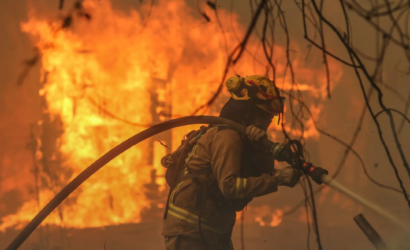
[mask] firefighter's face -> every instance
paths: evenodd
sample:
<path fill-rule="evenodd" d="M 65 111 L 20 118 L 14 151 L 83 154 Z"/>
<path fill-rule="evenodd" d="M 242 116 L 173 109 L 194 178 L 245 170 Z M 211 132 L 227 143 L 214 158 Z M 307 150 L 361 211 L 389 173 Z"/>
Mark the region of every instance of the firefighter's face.
<path fill-rule="evenodd" d="M 253 125 L 265 131 L 267 131 L 267 130 L 270 125 L 272 121 L 272 119 L 269 119 L 265 117 L 257 117 L 252 121 L 251 125 Z"/>
<path fill-rule="evenodd" d="M 271 123 L 274 116 L 274 115 L 271 114 L 259 108 L 257 108 L 253 110 L 253 111 L 249 120 L 249 124 L 247 125 L 253 125 L 265 131 L 267 131 L 267 130 Z"/>

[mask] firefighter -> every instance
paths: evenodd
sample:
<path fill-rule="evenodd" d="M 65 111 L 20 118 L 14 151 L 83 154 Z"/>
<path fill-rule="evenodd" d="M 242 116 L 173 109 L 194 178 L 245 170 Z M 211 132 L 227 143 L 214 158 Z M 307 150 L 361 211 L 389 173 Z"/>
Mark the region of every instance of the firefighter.
<path fill-rule="evenodd" d="M 273 118 L 283 112 L 283 98 L 279 95 L 274 83 L 264 76 L 249 76 L 244 78 L 239 76 L 233 76 L 227 80 L 226 85 L 231 94 L 231 98 L 223 107 L 219 116 L 247 126 L 245 136 L 241 136 L 235 131 L 224 125 L 213 124 L 207 127 L 203 127 L 196 133 L 194 138 L 190 137 L 189 140 L 194 142 L 187 154 L 181 156 L 183 165 L 174 185 L 172 185 L 164 217 L 163 233 L 167 250 L 233 250 L 231 235 L 236 219 L 236 212 L 241 211 L 253 198 L 278 191 L 278 186 L 294 187 L 303 173 L 290 167 L 279 169 L 274 169 L 274 160 L 290 162 L 289 149 L 289 144 L 276 143 L 271 150 L 266 150 L 257 144 L 260 139 L 266 136 L 266 132 Z M 172 159 L 172 154 L 164 157 L 162 163 Z"/>

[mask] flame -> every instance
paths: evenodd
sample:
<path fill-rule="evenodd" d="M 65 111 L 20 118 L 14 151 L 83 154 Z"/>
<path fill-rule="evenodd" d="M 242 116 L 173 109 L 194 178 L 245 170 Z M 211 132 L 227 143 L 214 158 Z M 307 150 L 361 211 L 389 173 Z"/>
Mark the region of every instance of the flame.
<path fill-rule="evenodd" d="M 259 217 L 255 217 L 255 222 L 258 222 L 260 226 L 265 226 L 265 222 L 263 221 L 262 217 L 258 216 Z"/>
<path fill-rule="evenodd" d="M 276 227 L 277 226 L 282 222 L 283 214 L 282 210 L 278 209 L 276 209 L 274 213 L 272 215 L 272 220 L 269 225 L 272 227 Z"/>
<path fill-rule="evenodd" d="M 268 226 L 275 227 L 279 225 L 282 221 L 283 216 L 283 212 L 282 210 L 277 208 L 273 212 L 271 208 L 266 205 L 264 205 L 260 207 L 252 207 L 252 214 L 254 214 L 254 221 L 259 223 L 258 224 L 261 226 Z"/>
<path fill-rule="evenodd" d="M 164 115 L 154 119 L 151 113 L 190 115 L 194 110 L 212 97 L 220 83 L 229 52 L 239 43 L 238 37 L 243 37 L 246 29 L 238 23 L 236 14 L 218 10 L 218 15 L 224 31 L 220 27 L 216 21 L 209 22 L 196 16 L 183 0 L 161 0 L 152 10 L 149 18 L 133 9 L 127 13 L 113 8 L 108 0 L 85 0 L 80 9 L 73 9 L 64 19 L 48 20 L 31 14 L 28 22 L 21 24 L 22 31 L 29 34 L 41 54 L 43 87 L 38 94 L 47 101 L 43 111 L 55 122 L 61 120 L 62 135 L 57 142 L 58 153 L 62 158 L 59 168 L 64 173 L 54 179 L 43 174 L 51 186 L 41 186 L 38 200 L 28 200 L 17 213 L 2 218 L 1 230 L 13 226 L 20 228 L 33 218 L 36 213 L 68 182 L 103 154 L 129 137 L 141 131 L 151 124 L 167 120 Z M 140 222 L 143 209 L 150 209 L 152 205 L 146 194 L 148 184 L 152 182 L 152 170 L 156 170 L 155 184 L 159 186 L 158 192 L 165 191 L 164 169 L 160 166 L 160 160 L 167 150 L 158 142 L 152 144 L 153 160 L 148 159 L 150 144 L 145 142 L 132 148 L 109 164 L 84 183 L 57 211 L 50 215 L 44 223 L 81 228 Z M 295 72 L 301 72 L 297 79 L 301 91 L 311 95 L 313 99 L 324 99 L 326 92 L 324 85 L 326 80 L 322 69 L 314 70 L 303 64 L 302 54 L 292 61 Z M 236 73 L 243 75 L 264 74 L 267 65 L 254 63 L 256 58 L 265 58 L 256 38 L 252 37 L 248 44 L 248 51 L 255 51 L 254 57 L 247 52 L 235 66 L 235 70 L 230 70 L 229 75 Z M 282 219 L 282 210 L 268 211 L 271 219 L 265 223 L 260 216 L 254 219 L 262 225 L 278 226 Z M 277 62 L 277 72 L 284 72 L 286 63 L 286 51 L 277 45 L 273 62 Z M 184 134 L 198 126 L 189 126 L 173 130 L 171 148 L 176 148 Z M 341 74 L 341 65 L 330 59 L 332 88 L 338 81 Z M 289 78 L 278 75 L 278 86 L 285 90 L 295 89 Z M 225 91 L 207 114 L 216 114 L 229 95 Z M 305 138 L 319 136 L 310 118 L 306 124 Z M 313 102 L 310 107 L 315 117 L 319 115 L 323 107 Z M 159 103 L 166 103 L 167 110 L 151 109 Z M 41 165 L 41 151 L 36 154 L 36 161 Z M 151 6 L 142 5 L 141 13 L 148 10 Z M 163 203 L 157 203 L 157 208 L 164 208 Z M 273 129 L 280 130 L 280 126 L 273 124 Z M 293 135 L 301 133 L 296 130 L 292 130 Z"/>

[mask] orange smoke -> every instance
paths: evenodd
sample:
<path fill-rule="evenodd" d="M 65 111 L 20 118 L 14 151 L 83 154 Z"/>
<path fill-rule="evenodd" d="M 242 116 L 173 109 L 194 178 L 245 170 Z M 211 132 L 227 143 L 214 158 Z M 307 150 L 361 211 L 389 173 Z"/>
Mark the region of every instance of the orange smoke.
<path fill-rule="evenodd" d="M 71 11 L 71 18 L 63 20 L 46 20 L 40 17 L 30 16 L 29 21 L 22 24 L 22 30 L 31 36 L 41 54 L 43 87 L 38 94 L 48 102 L 45 111 L 53 119 L 61 119 L 64 132 L 61 136 L 59 150 L 63 158 L 62 167 L 73 172 L 71 176 L 61 176 L 60 182 L 66 183 L 103 154 L 124 140 L 141 131 L 148 125 L 165 120 L 167 116 L 161 116 L 159 121 L 152 119 L 153 92 L 159 102 L 168 102 L 173 114 L 188 115 L 212 97 L 221 81 L 228 54 L 239 42 L 236 36 L 243 37 L 245 29 L 238 22 L 235 14 L 219 10 L 218 15 L 225 30 L 221 30 L 213 15 L 210 23 L 200 17 L 181 0 L 161 1 L 153 7 L 149 19 L 143 18 L 138 11 L 132 10 L 128 13 L 113 9 L 109 0 L 85 0 L 80 10 Z M 143 143 L 134 147 L 110 163 L 82 185 L 71 201 L 60 206 L 59 213 L 52 213 L 44 223 L 62 225 L 68 227 L 97 227 L 125 223 L 137 223 L 141 221 L 141 211 L 150 208 L 150 202 L 144 193 L 144 184 L 150 183 L 151 170 L 156 169 L 159 176 L 165 174 L 158 161 L 166 152 L 162 145 L 153 143 L 153 161 L 147 160 L 148 144 Z M 317 99 L 325 97 L 324 72 L 310 69 L 298 59 L 294 59 L 294 70 L 303 74 L 297 80 L 302 91 Z M 4 218 L 0 230 L 13 226 L 20 227 L 32 219 L 38 211 L 37 201 L 33 199 L 26 202 L 17 213 Z M 241 59 L 229 73 L 245 75 L 265 74 L 267 64 L 258 64 L 248 52 Z M 285 49 L 276 46 L 274 62 L 277 61 L 278 87 L 288 90 L 292 88 L 290 77 L 280 77 L 286 66 Z M 198 126 L 190 126 L 173 130 L 171 147 L 175 149 L 180 143 L 182 136 Z M 42 208 L 60 189 L 41 187 L 39 202 Z M 251 38 L 247 51 L 255 51 L 255 57 L 264 62 L 264 56 L 256 38 Z M 340 65 L 330 61 L 332 80 L 333 87 L 340 78 Z M 216 114 L 220 109 L 220 105 L 229 98 L 226 90 L 207 114 Z M 271 214 L 270 227 L 280 224 L 282 214 L 281 210 L 275 210 Z M 319 136 L 309 119 L 306 125 L 305 137 Z M 163 191 L 166 186 L 163 176 L 154 179 Z M 313 104 L 309 106 L 317 117 L 323 107 Z M 142 13 L 148 10 L 149 6 L 142 6 Z M 280 126 L 274 125 L 274 129 L 281 130 Z M 301 132 L 293 131 L 295 135 Z"/>

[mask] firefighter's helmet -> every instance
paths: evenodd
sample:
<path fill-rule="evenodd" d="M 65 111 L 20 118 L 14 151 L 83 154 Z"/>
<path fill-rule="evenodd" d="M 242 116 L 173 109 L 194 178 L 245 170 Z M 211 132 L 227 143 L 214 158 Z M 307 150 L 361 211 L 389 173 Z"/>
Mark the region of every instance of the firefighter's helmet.
<path fill-rule="evenodd" d="M 238 100 L 249 100 L 253 101 L 255 105 L 264 110 L 274 115 L 277 115 L 283 112 L 284 102 L 285 98 L 280 96 L 277 88 L 272 81 L 270 81 L 267 77 L 255 75 L 244 77 L 237 75 L 229 78 L 226 82 L 226 86 L 230 92 L 233 99 Z"/>

